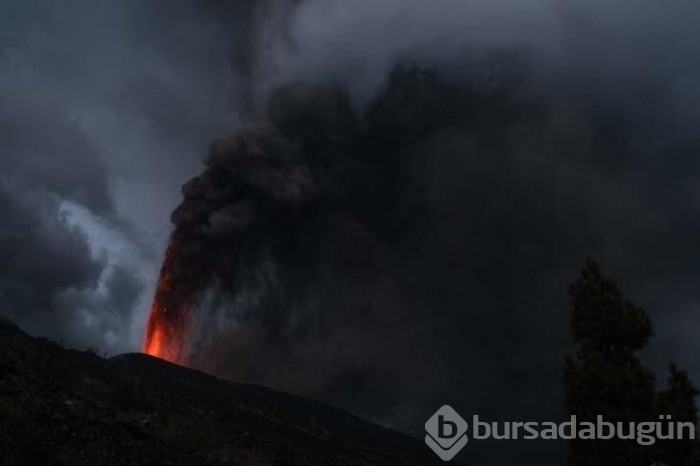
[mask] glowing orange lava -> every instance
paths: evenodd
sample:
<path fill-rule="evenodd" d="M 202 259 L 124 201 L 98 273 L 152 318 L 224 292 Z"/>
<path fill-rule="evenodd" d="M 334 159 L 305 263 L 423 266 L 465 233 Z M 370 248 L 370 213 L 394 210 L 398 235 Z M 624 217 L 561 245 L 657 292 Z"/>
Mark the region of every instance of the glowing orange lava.
<path fill-rule="evenodd" d="M 142 351 L 147 354 L 154 356 L 176 363 L 183 363 L 183 344 L 184 336 L 180 330 L 173 326 L 163 315 L 167 312 L 155 304 L 152 308 L 144 341 Z"/>
<path fill-rule="evenodd" d="M 182 291 L 175 288 L 172 282 L 172 273 L 175 257 L 175 252 L 171 246 L 166 252 L 151 310 L 142 347 L 142 352 L 176 363 L 184 364 L 187 356 L 186 351 L 187 343 L 187 329 L 189 301 Z"/>

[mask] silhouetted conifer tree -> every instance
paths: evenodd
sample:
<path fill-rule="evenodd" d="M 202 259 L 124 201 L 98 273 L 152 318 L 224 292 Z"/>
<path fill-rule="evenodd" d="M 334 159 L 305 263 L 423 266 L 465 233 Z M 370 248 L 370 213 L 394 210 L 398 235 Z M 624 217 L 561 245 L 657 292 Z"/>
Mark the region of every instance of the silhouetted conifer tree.
<path fill-rule="evenodd" d="M 656 394 L 653 375 L 637 359 L 636 352 L 645 347 L 652 334 L 651 322 L 645 311 L 625 298 L 614 281 L 603 276 L 598 265 L 589 259 L 584 266 L 578 279 L 571 285 L 569 293 L 572 307 L 571 318 L 571 329 L 577 348 L 575 356 L 566 359 L 564 379 L 568 412 L 577 417 L 577 422 L 596 422 L 599 415 L 607 422 L 623 424 L 623 434 L 632 434 L 633 438 L 628 440 L 616 438 L 607 440 L 577 439 L 570 441 L 569 464 L 575 466 L 697 465 L 697 441 L 664 440 L 649 446 L 638 444 L 635 433 L 629 431 L 629 422 L 659 422 L 659 415 L 671 414 L 673 422 L 697 422 L 697 410 L 694 399 L 698 393 L 686 373 L 671 365 L 668 389 Z"/>

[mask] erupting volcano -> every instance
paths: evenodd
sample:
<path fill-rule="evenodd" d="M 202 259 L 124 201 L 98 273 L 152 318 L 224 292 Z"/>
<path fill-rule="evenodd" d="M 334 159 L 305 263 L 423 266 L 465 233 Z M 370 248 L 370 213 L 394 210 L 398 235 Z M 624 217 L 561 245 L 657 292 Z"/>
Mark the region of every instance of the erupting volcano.
<path fill-rule="evenodd" d="M 142 352 L 181 364 L 191 364 L 191 346 L 201 339 L 193 320 L 195 309 L 201 306 L 200 299 L 209 288 L 215 288 L 233 297 L 256 286 L 257 266 L 271 259 L 278 267 L 291 253 L 291 246 L 307 235 L 297 231 L 321 210 L 317 205 L 326 191 L 343 192 L 342 184 L 331 175 L 342 172 L 350 159 L 345 150 L 350 145 L 345 138 L 357 133 L 350 104 L 340 92 L 301 86 L 283 89 L 272 99 L 269 122 L 252 126 L 233 137 L 213 142 L 205 162 L 205 170 L 182 186 L 183 201 L 172 213 L 173 230 L 162 266 L 142 348 Z M 239 323 L 251 316 L 239 315 L 235 317 Z"/>
<path fill-rule="evenodd" d="M 176 288 L 173 282 L 173 269 L 176 259 L 176 249 L 171 245 L 166 252 L 150 313 L 142 349 L 144 353 L 177 363 L 183 363 L 186 356 L 186 339 L 188 324 L 189 300 L 182 292 Z"/>

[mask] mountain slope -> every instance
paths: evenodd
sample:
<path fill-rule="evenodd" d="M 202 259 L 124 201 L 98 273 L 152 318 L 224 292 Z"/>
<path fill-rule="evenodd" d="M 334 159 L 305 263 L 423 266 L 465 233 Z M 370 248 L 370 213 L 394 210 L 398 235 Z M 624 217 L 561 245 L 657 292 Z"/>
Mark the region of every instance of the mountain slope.
<path fill-rule="evenodd" d="M 420 442 L 316 402 L 258 386 L 229 383 L 208 375 L 141 354 L 126 354 L 106 360 L 93 353 L 68 350 L 48 340 L 30 337 L 12 324 L 0 321 L 0 439 L 0 458 L 3 464 L 58 464 L 121 465 L 179 464 L 298 465 L 411 465 L 440 463 L 430 450 Z"/>

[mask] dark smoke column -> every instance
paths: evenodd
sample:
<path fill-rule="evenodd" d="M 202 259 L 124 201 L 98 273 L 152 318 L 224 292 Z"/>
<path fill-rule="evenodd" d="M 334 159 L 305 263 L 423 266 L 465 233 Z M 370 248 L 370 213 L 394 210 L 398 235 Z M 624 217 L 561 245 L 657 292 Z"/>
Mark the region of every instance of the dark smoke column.
<path fill-rule="evenodd" d="M 175 229 L 170 238 L 161 269 L 148 321 L 142 349 L 143 352 L 178 364 L 187 364 L 189 353 L 189 337 L 192 314 L 196 299 L 212 276 L 215 258 L 211 256 L 211 251 L 216 249 L 214 243 L 208 248 L 204 246 L 212 239 L 206 240 L 207 232 L 202 226 L 213 214 L 217 209 L 215 203 L 206 200 L 206 192 L 204 188 L 207 183 L 203 174 L 191 180 L 183 186 L 184 200 L 172 215 L 172 221 L 175 225 Z"/>
<path fill-rule="evenodd" d="M 147 325 L 142 352 L 176 363 L 186 364 L 189 356 L 189 335 L 192 312 L 196 299 L 206 286 L 212 276 L 216 260 L 212 253 L 218 249 L 212 238 L 208 238 L 210 230 L 202 227 L 212 219 L 216 220 L 219 210 L 211 191 L 206 189 L 210 185 L 204 174 L 191 180 L 183 186 L 184 201 L 172 214 L 172 221 L 175 225 L 175 229 L 170 238 L 161 269 Z"/>
<path fill-rule="evenodd" d="M 336 174 L 345 172 L 347 146 L 343 135 L 355 132 L 354 116 L 345 96 L 335 91 L 298 85 L 280 90 L 272 99 L 266 123 L 254 125 L 233 137 L 216 141 L 211 146 L 204 171 L 182 187 L 184 199 L 171 215 L 174 227 L 162 266 L 142 348 L 142 352 L 181 364 L 189 364 L 193 346 L 201 339 L 194 321 L 204 293 L 213 287 L 235 297 L 248 283 L 237 283 L 236 276 L 249 276 L 261 257 L 269 250 L 277 267 L 282 267 L 283 257 L 290 256 L 295 244 L 310 242 L 302 227 L 323 213 L 322 203 L 332 203 L 331 192 L 343 191 L 342 184 L 335 180 Z"/>

